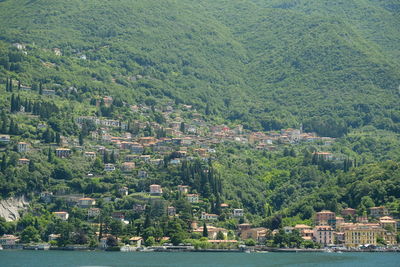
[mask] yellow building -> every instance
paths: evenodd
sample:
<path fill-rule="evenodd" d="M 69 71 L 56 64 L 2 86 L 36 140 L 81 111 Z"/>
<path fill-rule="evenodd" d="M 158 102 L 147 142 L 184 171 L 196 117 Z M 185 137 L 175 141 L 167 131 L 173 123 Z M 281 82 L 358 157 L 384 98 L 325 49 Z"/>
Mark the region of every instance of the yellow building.
<path fill-rule="evenodd" d="M 345 235 L 345 243 L 346 247 L 358 247 L 364 245 L 377 245 L 377 241 L 378 237 L 385 239 L 386 235 L 386 230 L 381 227 L 376 225 L 366 224 L 355 224 L 354 227 L 350 227 L 344 231 Z"/>
<path fill-rule="evenodd" d="M 395 233 L 387 232 L 386 230 L 384 237 L 385 242 L 386 240 L 386 244 L 391 246 L 393 245 L 397 245 L 397 240 L 396 235 Z"/>

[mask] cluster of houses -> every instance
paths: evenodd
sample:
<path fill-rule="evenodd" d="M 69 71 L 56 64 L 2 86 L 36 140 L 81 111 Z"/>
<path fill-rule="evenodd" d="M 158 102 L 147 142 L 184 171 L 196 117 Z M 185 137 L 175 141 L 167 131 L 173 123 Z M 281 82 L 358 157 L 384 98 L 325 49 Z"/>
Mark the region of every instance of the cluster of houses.
<path fill-rule="evenodd" d="M 335 212 L 324 210 L 316 213 L 315 217 L 314 228 L 308 225 L 300 224 L 293 227 L 284 227 L 285 233 L 290 233 L 294 230 L 298 231 L 304 240 L 312 240 L 325 246 L 334 245 L 339 245 L 351 248 L 358 248 L 362 246 L 377 246 L 379 238 L 387 245 L 392 246 L 397 244 L 396 238 L 397 234 L 397 230 L 400 224 L 400 220 L 395 220 L 389 216 L 387 208 L 383 207 L 374 207 L 370 208 L 370 222 L 367 216 L 357 216 L 355 209 L 349 208 L 343 209 L 340 216 L 336 216 Z"/>
<path fill-rule="evenodd" d="M 244 131 L 242 124 L 231 127 L 224 125 L 209 125 L 191 105 L 182 105 L 178 108 L 174 108 L 172 103 L 167 103 L 160 109 L 154 109 L 162 114 L 165 119 L 164 123 L 136 121 L 127 122 L 116 119 L 103 118 L 94 116 L 81 116 L 74 119 L 79 127 L 88 122 L 95 125 L 97 129 L 91 132 L 89 136 L 91 140 L 81 147 L 76 137 L 60 137 L 59 147 L 55 149 L 56 156 L 60 158 L 69 158 L 77 151 L 81 153 L 88 159 L 93 159 L 106 153 L 113 153 L 118 159 L 118 163 L 107 163 L 104 167 L 104 172 L 111 172 L 118 170 L 127 173 L 136 173 L 138 178 L 147 178 L 146 171 L 139 165 L 146 164 L 157 166 L 165 164 L 178 165 L 184 160 L 191 160 L 197 157 L 206 160 L 213 157 L 216 152 L 214 145 L 224 142 L 234 142 L 250 144 L 256 149 L 263 150 L 274 150 L 281 144 L 292 144 L 300 142 L 321 141 L 326 145 L 335 141 L 331 138 L 319 137 L 312 133 L 305 133 L 301 129 L 284 129 L 267 133 Z M 19 160 L 19 165 L 29 164 L 29 159 L 25 153 L 29 151 L 31 144 L 24 142 L 18 142 L 17 147 L 18 152 L 23 153 L 24 157 Z M 151 109 L 148 105 L 131 105 L 129 110 L 145 117 Z M 140 131 L 149 128 L 153 129 L 153 136 L 134 135 L 128 130 L 134 126 Z M 103 96 L 97 100 L 96 105 L 102 103 L 106 106 L 112 105 L 114 101 L 111 96 Z M 11 139 L 9 135 L 0 135 L 0 144 L 10 143 Z M 319 152 L 324 154 L 324 158 L 333 159 L 333 155 L 328 152 Z M 155 137 L 158 131 L 163 131 L 165 137 Z M 190 121 L 181 117 L 190 113 Z M 39 123 L 38 128 L 47 127 L 43 123 Z M 168 162 L 164 162 L 166 156 L 174 155 L 168 158 Z"/>

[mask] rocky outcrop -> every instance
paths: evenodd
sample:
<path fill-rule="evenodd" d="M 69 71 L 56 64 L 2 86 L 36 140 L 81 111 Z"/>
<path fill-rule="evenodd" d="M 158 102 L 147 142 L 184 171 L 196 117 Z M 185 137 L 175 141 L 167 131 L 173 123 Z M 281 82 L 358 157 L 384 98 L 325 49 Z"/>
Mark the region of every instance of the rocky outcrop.
<path fill-rule="evenodd" d="M 13 197 L 6 199 L 0 200 L 0 217 L 2 217 L 6 219 L 6 221 L 14 221 L 19 219 L 20 217 L 20 210 L 24 210 L 28 207 L 29 203 L 24 195 L 19 197 Z"/>

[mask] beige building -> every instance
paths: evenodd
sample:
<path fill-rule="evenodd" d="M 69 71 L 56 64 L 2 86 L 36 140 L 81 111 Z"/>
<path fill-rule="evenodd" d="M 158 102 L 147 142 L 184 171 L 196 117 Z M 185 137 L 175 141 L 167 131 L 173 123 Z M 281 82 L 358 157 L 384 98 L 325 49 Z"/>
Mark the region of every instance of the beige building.
<path fill-rule="evenodd" d="M 260 227 L 258 228 L 254 228 L 248 229 L 241 231 L 241 235 L 240 236 L 243 240 L 251 238 L 256 241 L 260 243 L 266 242 L 265 241 L 270 232 L 270 230 L 266 228 Z"/>
<path fill-rule="evenodd" d="M 162 188 L 161 186 L 156 184 L 152 184 L 151 186 L 150 184 L 150 194 L 155 195 L 161 195 L 163 193 Z"/>
<path fill-rule="evenodd" d="M 370 210 L 370 216 L 373 217 L 377 217 L 375 218 L 386 216 L 390 215 L 389 214 L 388 209 L 383 206 L 379 206 L 381 207 L 371 207 Z"/>
<path fill-rule="evenodd" d="M 219 231 L 220 232 L 224 235 L 225 239 L 226 238 L 228 234 L 228 230 L 227 229 L 211 226 L 207 226 L 208 237 L 209 239 L 213 239 L 215 240 Z M 200 227 L 196 229 L 192 232 L 202 234 L 203 232 L 203 227 Z"/>
<path fill-rule="evenodd" d="M 384 229 L 389 230 L 395 233 L 396 231 L 397 233 L 397 223 L 392 217 L 388 216 L 384 216 L 379 219 L 379 223 Z"/>
<path fill-rule="evenodd" d="M 324 211 L 317 212 L 315 216 L 315 225 L 319 225 L 326 226 L 328 225 L 333 227 L 334 229 L 336 226 L 336 216 L 334 212 L 326 210 L 322 210 Z"/>
<path fill-rule="evenodd" d="M 344 209 L 343 209 L 341 213 L 343 215 L 341 216 L 348 217 L 346 216 L 354 217 L 356 214 L 356 210 L 352 208 L 346 208 Z"/>
<path fill-rule="evenodd" d="M 331 226 L 327 225 L 329 226 L 316 226 L 314 229 L 314 236 L 315 242 L 319 243 L 325 246 L 332 244 L 334 244 L 334 230 Z"/>

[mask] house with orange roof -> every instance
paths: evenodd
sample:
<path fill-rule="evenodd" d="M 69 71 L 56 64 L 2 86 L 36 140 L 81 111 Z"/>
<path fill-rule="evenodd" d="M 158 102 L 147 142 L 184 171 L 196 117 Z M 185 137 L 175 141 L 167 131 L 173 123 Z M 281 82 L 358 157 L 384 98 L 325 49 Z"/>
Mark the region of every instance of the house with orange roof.
<path fill-rule="evenodd" d="M 270 230 L 266 228 L 260 227 L 256 228 L 252 228 L 244 230 L 242 230 L 240 234 L 240 238 L 243 240 L 251 238 L 257 242 L 261 243 L 265 242 L 266 239 L 270 233 Z"/>
<path fill-rule="evenodd" d="M 211 239 L 216 239 L 218 233 L 221 232 L 224 236 L 226 238 L 228 234 L 228 230 L 227 229 L 218 227 L 210 226 L 207 225 L 208 238 Z M 203 234 L 203 227 L 200 227 L 192 231 L 195 233 Z"/>
<path fill-rule="evenodd" d="M 82 208 L 89 208 L 95 205 L 96 203 L 95 199 L 91 198 L 80 198 L 78 201 L 77 205 Z"/>
<path fill-rule="evenodd" d="M 397 232 L 397 221 L 393 219 L 394 218 L 389 216 L 385 216 L 380 218 L 379 219 L 379 224 L 384 228 L 388 230 L 389 229 L 393 230 L 393 232 Z"/>
<path fill-rule="evenodd" d="M 64 211 L 59 211 L 61 212 L 53 212 L 54 215 L 58 218 L 64 221 L 68 220 L 69 217 L 69 213 Z"/>
<path fill-rule="evenodd" d="M 21 158 L 18 160 L 18 164 L 21 165 L 26 165 L 30 163 L 30 160 L 26 158 Z"/>

